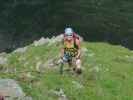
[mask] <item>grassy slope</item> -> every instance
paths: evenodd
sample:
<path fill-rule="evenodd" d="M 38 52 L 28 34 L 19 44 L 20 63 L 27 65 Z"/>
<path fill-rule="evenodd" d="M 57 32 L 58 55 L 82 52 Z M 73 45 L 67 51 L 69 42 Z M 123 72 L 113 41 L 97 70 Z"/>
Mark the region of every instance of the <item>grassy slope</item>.
<path fill-rule="evenodd" d="M 3 78 L 13 78 L 19 81 L 19 82 L 23 88 L 23 89 L 27 95 L 31 95 L 33 98 L 33 100 L 58 100 L 58 96 L 53 93 L 52 91 L 58 91 L 61 87 L 65 93 L 68 99 L 71 100 L 100 100 L 98 99 L 105 100 L 133 100 L 133 77 L 132 79 L 133 73 L 133 66 L 132 68 L 133 62 L 133 52 L 132 52 L 127 49 L 120 46 L 115 46 L 105 43 L 90 43 L 84 42 L 83 44 L 82 42 L 82 47 L 87 47 L 88 51 L 82 58 L 82 63 L 84 70 L 82 75 L 78 75 L 69 73 L 70 72 L 65 72 L 64 75 L 60 75 L 58 69 L 59 71 L 58 66 L 50 69 L 46 68 L 44 72 L 38 73 L 35 68 L 37 62 L 40 61 L 44 62 L 48 59 L 54 56 L 57 56 L 59 48 L 59 44 L 55 45 L 55 44 L 51 46 L 46 45 L 35 47 L 32 45 L 28 46 L 28 50 L 24 53 L 23 54 L 19 53 L 12 53 L 5 56 L 7 56 L 9 60 L 8 64 L 4 65 L 6 67 L 16 67 L 17 71 L 12 73 L 0 73 L 0 77 Z M 33 76 L 31 77 L 22 77 L 24 73 L 29 73 Z"/>

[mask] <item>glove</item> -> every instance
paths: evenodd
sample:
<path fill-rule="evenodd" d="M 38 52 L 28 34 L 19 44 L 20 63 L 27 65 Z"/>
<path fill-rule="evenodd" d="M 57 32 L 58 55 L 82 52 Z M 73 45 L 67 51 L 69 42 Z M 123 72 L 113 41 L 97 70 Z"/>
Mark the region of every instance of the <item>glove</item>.
<path fill-rule="evenodd" d="M 79 59 L 80 57 L 78 55 L 74 58 Z"/>
<path fill-rule="evenodd" d="M 58 64 L 63 63 L 64 62 L 62 57 L 58 60 Z"/>

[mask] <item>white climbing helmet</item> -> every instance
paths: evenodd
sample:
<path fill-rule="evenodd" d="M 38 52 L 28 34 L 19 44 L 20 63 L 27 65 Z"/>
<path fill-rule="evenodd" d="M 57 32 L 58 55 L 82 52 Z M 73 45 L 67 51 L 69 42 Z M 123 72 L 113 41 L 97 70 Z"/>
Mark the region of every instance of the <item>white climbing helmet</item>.
<path fill-rule="evenodd" d="M 68 36 L 72 36 L 73 32 L 73 29 L 71 28 L 65 28 L 65 35 Z"/>

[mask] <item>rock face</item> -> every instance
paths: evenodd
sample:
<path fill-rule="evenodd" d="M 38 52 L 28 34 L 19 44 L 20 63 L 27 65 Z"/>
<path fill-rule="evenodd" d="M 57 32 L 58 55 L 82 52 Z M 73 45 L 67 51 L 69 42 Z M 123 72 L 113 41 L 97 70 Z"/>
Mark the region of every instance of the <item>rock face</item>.
<path fill-rule="evenodd" d="M 19 48 L 13 52 L 20 53 L 24 53 L 27 49 L 27 47 L 23 47 L 25 48 Z"/>
<path fill-rule="evenodd" d="M 0 95 L 5 97 L 5 100 L 15 100 L 13 99 L 18 100 L 22 100 L 20 99 L 24 98 L 25 95 L 21 88 L 17 83 L 15 80 L 9 79 L 0 79 Z"/>
<path fill-rule="evenodd" d="M 0 64 L 6 64 L 8 60 L 6 60 L 8 59 L 4 57 L 0 57 Z"/>
<path fill-rule="evenodd" d="M 36 41 L 34 41 L 34 46 L 38 46 L 46 44 L 49 42 L 49 38 L 44 38 L 43 36 L 40 40 Z"/>

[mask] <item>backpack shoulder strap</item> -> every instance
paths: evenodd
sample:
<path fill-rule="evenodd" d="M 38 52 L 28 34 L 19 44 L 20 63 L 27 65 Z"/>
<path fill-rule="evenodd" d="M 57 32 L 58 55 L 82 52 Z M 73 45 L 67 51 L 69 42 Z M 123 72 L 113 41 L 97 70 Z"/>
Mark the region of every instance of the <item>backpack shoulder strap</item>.
<path fill-rule="evenodd" d="M 73 33 L 73 37 L 75 42 L 77 38 L 78 40 L 79 38 L 76 33 Z"/>
<path fill-rule="evenodd" d="M 75 47 L 78 48 L 77 44 L 76 43 L 76 39 L 80 40 L 79 39 L 79 35 L 78 37 L 76 33 L 73 33 L 74 43 Z"/>

